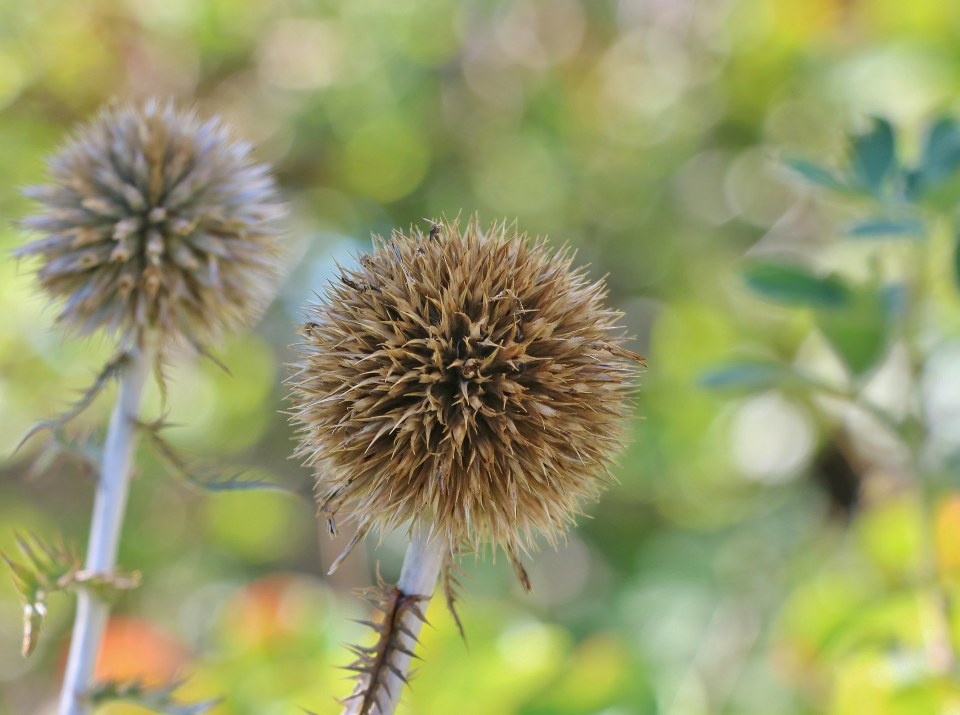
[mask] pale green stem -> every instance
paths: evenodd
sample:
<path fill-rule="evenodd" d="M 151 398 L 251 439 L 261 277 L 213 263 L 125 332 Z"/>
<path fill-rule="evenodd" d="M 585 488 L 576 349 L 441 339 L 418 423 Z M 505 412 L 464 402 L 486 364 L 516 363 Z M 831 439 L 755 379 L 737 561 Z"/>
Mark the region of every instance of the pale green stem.
<path fill-rule="evenodd" d="M 96 491 L 85 568 L 89 574 L 104 574 L 115 570 L 120 534 L 126 507 L 135 439 L 142 397 L 157 351 L 156 336 L 143 333 L 138 344 L 133 346 L 120 376 L 117 400 L 112 413 L 104 446 L 100 473 Z M 90 686 L 110 610 L 109 604 L 90 590 L 80 588 L 70 649 L 61 694 L 58 715 L 84 715 L 90 708 L 83 698 Z"/>

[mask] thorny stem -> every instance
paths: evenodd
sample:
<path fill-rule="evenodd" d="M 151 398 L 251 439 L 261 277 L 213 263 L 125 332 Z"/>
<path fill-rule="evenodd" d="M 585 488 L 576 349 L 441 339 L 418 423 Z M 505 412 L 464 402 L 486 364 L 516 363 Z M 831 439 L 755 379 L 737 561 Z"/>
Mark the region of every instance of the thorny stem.
<path fill-rule="evenodd" d="M 384 636 L 393 640 L 387 660 L 379 665 L 385 672 L 373 674 L 383 683 L 382 691 L 374 694 L 377 715 L 393 715 L 407 679 L 411 655 L 417 644 L 417 638 L 422 625 L 422 611 L 416 608 L 398 608 L 394 611 L 396 620 L 391 627 L 392 633 Z M 436 537 L 432 530 L 426 531 L 418 528 L 413 534 L 405 556 L 399 580 L 396 589 L 400 598 L 421 597 L 424 609 L 433 593 L 447 554 L 444 540 Z M 343 715 L 369 715 L 362 711 L 364 698 L 347 699 Z"/>
<path fill-rule="evenodd" d="M 121 373 L 117 400 L 111 416 L 103 451 L 102 464 L 96 491 L 85 568 L 88 573 L 110 573 L 115 567 L 120 533 L 126 506 L 134 445 L 142 396 L 158 348 L 155 334 L 144 333 L 130 351 L 128 360 Z M 89 688 L 110 608 L 109 604 L 87 589 L 81 589 L 78 594 L 77 609 L 59 707 L 59 715 L 82 715 L 89 710 L 83 696 Z"/>

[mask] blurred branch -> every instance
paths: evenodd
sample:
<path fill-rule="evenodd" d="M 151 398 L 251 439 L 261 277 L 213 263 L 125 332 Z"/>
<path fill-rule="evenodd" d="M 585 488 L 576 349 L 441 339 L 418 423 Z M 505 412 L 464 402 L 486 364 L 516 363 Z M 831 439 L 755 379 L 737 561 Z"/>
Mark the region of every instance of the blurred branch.
<path fill-rule="evenodd" d="M 216 699 L 191 703 L 182 703 L 175 700 L 172 694 L 184 683 L 177 681 L 155 688 L 149 688 L 139 679 L 129 681 L 108 681 L 97 684 L 88 691 L 84 698 L 90 705 L 99 705 L 115 701 L 129 702 L 151 710 L 162 715 L 200 715 L 207 712 L 220 703 L 223 699 Z"/>

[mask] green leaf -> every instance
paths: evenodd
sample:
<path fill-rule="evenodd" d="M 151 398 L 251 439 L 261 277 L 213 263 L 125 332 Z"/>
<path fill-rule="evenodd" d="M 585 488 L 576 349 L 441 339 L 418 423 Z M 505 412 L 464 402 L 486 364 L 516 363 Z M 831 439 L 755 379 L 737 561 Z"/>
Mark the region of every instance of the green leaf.
<path fill-rule="evenodd" d="M 901 219 L 879 218 L 869 219 L 856 223 L 847 230 L 848 235 L 855 238 L 871 239 L 875 238 L 918 237 L 925 235 L 926 229 L 924 222 L 916 218 L 906 217 Z"/>
<path fill-rule="evenodd" d="M 814 307 L 840 307 L 848 301 L 849 290 L 842 281 L 834 277 L 821 277 L 800 266 L 769 262 L 758 262 L 745 265 L 743 275 L 747 287 L 759 295 L 773 301 L 795 306 Z"/>
<path fill-rule="evenodd" d="M 785 163 L 791 169 L 812 184 L 837 191 L 849 191 L 849 187 L 829 169 L 815 163 L 802 159 L 788 159 Z"/>
<path fill-rule="evenodd" d="M 789 374 L 788 368 L 782 364 L 773 362 L 756 360 L 745 360 L 732 362 L 717 366 L 702 374 L 698 382 L 702 387 L 720 390 L 758 391 L 778 386 Z"/>
<path fill-rule="evenodd" d="M 920 198 L 924 188 L 924 183 L 922 171 L 918 169 L 904 169 L 901 173 L 901 179 L 905 197 L 908 201 L 915 202 Z"/>
<path fill-rule="evenodd" d="M 855 184 L 876 194 L 880 193 L 881 186 L 895 165 L 895 138 L 892 126 L 887 120 L 874 117 L 871 131 L 855 136 L 852 141 L 850 161 L 852 177 Z"/>
<path fill-rule="evenodd" d="M 942 117 L 933 124 L 927 136 L 921 162 L 920 169 L 923 185 L 927 186 L 945 180 L 960 167 L 960 124 L 953 117 Z"/>

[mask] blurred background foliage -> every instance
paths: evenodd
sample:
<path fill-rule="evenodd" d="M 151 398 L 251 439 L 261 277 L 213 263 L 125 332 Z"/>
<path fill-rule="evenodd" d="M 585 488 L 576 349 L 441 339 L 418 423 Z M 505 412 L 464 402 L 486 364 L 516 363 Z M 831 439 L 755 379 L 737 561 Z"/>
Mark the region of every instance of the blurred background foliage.
<path fill-rule="evenodd" d="M 444 213 L 516 218 L 525 230 L 574 245 L 596 278 L 607 274 L 613 300 L 649 362 L 619 479 L 559 551 L 545 550 L 528 562 L 535 593 L 522 595 L 506 563 L 469 562 L 463 613 L 469 650 L 440 603 L 432 604 L 422 650 L 426 661 L 404 701 L 404 713 L 480 715 L 914 714 L 960 712 L 955 650 L 960 644 L 960 504 L 956 450 L 960 440 L 960 302 L 955 275 L 955 145 L 927 152 L 934 120 L 960 108 L 960 5 L 939 0 L 467 0 L 258 0 L 11 0 L 0 4 L 0 251 L 24 241 L 12 221 L 31 209 L 18 190 L 43 179 L 43 161 L 75 124 L 112 97 L 173 96 L 225 117 L 274 166 L 293 208 L 288 272 L 277 301 L 255 332 L 235 337 L 216 351 L 232 374 L 185 352 L 172 371 L 168 439 L 183 451 L 284 484 L 309 498 L 309 476 L 293 461 L 281 386 L 300 307 L 341 262 L 369 246 L 369 236 Z M 184 700 L 225 697 L 216 714 L 338 713 L 334 698 L 350 691 L 336 667 L 349 659 L 339 643 L 365 637 L 347 618 L 366 615 L 350 588 L 370 584 L 376 561 L 388 579 L 397 575 L 403 544 L 393 537 L 354 553 L 334 579 L 321 576 L 341 546 L 322 535 L 310 500 L 275 492 L 200 493 L 177 481 L 144 443 L 122 544 L 121 565 L 144 572 L 142 587 L 121 598 L 99 669 L 101 677 L 189 678 L 176 694 Z M 13 447 L 32 424 L 63 409 L 111 354 L 105 340 L 64 340 L 24 264 L 0 261 L 0 549 L 12 552 L 14 529 L 85 540 L 93 482 L 81 458 L 39 438 L 14 455 Z M 71 598 L 53 595 L 44 636 L 30 660 L 19 657 L 21 607 L 9 577 L 0 578 L 0 713 L 52 712 L 72 610 Z M 107 395 L 71 427 L 70 440 L 95 445 L 111 401 Z M 887 117 L 898 129 L 894 160 L 881 161 L 888 131 L 871 116 Z M 910 170 L 924 168 L 937 190 L 912 195 Z M 133 705 L 111 704 L 102 713 L 140 713 Z"/>

